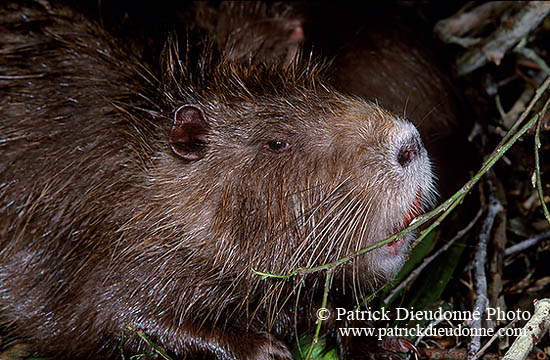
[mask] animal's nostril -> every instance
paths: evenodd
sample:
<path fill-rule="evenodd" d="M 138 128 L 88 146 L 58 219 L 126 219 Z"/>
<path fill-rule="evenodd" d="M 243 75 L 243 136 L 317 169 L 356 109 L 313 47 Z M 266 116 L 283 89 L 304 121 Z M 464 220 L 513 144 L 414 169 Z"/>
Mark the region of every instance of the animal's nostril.
<path fill-rule="evenodd" d="M 418 156 L 419 148 L 419 143 L 416 137 L 413 136 L 407 143 L 402 146 L 398 154 L 397 159 L 400 165 L 404 167 L 410 163 L 414 158 Z"/>

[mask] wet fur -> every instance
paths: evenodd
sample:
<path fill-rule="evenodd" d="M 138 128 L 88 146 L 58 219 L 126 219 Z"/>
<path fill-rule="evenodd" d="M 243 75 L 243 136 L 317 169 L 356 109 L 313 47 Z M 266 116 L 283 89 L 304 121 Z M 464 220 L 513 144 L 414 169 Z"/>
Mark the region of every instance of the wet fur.
<path fill-rule="evenodd" d="M 250 269 L 278 274 L 333 261 L 380 240 L 397 230 L 421 186 L 425 205 L 433 199 L 432 172 L 423 164 L 403 172 L 394 159 L 403 141 L 402 130 L 413 126 L 375 105 L 331 90 L 307 60 L 283 72 L 275 65 L 249 67 L 218 58 L 215 50 L 202 50 L 198 60 L 178 49 L 177 40 L 168 41 L 161 70 L 154 71 L 95 23 L 65 7 L 31 1 L 26 5 L 10 3 L 1 10 L 0 111 L 4 118 L 0 125 L 2 161 L 0 168 L 0 323 L 39 354 L 81 359 L 117 355 L 118 338 L 129 324 L 143 331 L 174 355 L 208 359 L 287 359 L 295 328 L 293 314 L 318 306 L 322 273 L 285 280 L 263 280 Z M 202 110 L 210 126 L 202 159 L 190 163 L 173 154 L 167 141 L 175 108 L 190 103 Z M 357 299 L 377 281 L 390 279 L 397 267 L 385 264 L 379 248 L 340 270 L 336 280 L 356 289 Z M 265 143 L 284 138 L 293 148 L 278 155 L 265 150 Z M 139 352 L 147 349 L 137 337 L 131 335 L 124 344 L 126 351 Z M 296 290 L 301 286 L 306 289 L 296 301 Z M 297 325 L 306 327 L 312 316 Z"/>

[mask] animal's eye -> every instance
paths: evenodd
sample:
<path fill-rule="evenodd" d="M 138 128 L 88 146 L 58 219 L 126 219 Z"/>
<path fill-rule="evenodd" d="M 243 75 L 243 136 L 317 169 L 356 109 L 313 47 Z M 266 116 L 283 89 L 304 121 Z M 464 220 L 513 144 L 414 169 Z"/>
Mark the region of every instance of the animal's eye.
<path fill-rule="evenodd" d="M 280 153 L 289 149 L 290 148 L 290 144 L 284 141 L 280 140 L 272 140 L 274 141 L 269 141 L 264 147 L 271 151 L 275 153 Z"/>

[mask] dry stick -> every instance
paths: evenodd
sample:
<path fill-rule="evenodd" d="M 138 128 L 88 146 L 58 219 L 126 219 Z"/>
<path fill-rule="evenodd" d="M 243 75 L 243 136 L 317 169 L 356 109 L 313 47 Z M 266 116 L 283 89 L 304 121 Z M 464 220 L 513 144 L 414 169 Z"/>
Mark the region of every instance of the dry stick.
<path fill-rule="evenodd" d="M 456 241 L 464 236 L 475 224 L 480 217 L 484 210 L 480 209 L 476 215 L 472 220 L 465 228 L 461 230 L 450 240 L 446 244 L 433 254 L 423 260 L 422 264 L 409 274 L 407 278 L 401 282 L 398 286 L 393 289 L 392 292 L 382 301 L 386 304 L 404 288 L 410 284 L 413 280 L 417 278 L 425 267 L 426 267 L 436 258 L 442 253 L 448 250 Z"/>
<path fill-rule="evenodd" d="M 441 222 L 465 197 L 479 180 L 505 153 L 522 135 L 526 133 L 537 120 L 543 117 L 550 103 L 550 99 L 546 102 L 541 111 L 536 114 L 523 126 L 517 130 L 522 122 L 535 104 L 550 85 L 550 77 L 548 77 L 542 85 L 537 90 L 532 100 L 523 114 L 516 122 L 497 146 L 484 162 L 480 170 L 458 191 L 450 198 L 441 204 L 435 209 L 414 219 L 408 227 L 397 233 L 368 247 L 362 249 L 350 255 L 330 263 L 310 268 L 297 268 L 287 274 L 275 274 L 267 273 L 251 269 L 252 272 L 264 278 L 275 278 L 286 279 L 298 274 L 307 274 L 325 270 L 329 270 L 348 262 L 355 258 L 384 245 L 407 233 L 416 229 L 423 225 L 438 215 L 440 216 L 426 228 L 422 231 L 417 239 L 413 244 L 414 246 L 429 234 L 435 227 L 439 226 Z"/>
<path fill-rule="evenodd" d="M 546 232 L 541 233 L 527 239 L 521 242 L 510 247 L 505 249 L 504 255 L 507 256 L 515 254 L 524 250 L 534 245 L 535 245 L 542 240 L 548 238 L 550 238 L 550 231 L 546 231 Z"/>
<path fill-rule="evenodd" d="M 527 41 L 524 37 L 514 49 L 514 52 L 519 54 L 532 61 L 540 67 L 546 74 L 546 75 L 550 75 L 550 68 L 542 58 L 538 56 L 538 54 L 532 49 L 525 47 Z"/>
<path fill-rule="evenodd" d="M 498 214 L 503 210 L 503 206 L 496 196 L 496 187 L 489 178 L 487 181 L 489 188 L 489 200 L 488 213 L 479 234 L 474 261 L 475 288 L 477 297 L 475 302 L 473 311 L 483 315 L 485 312 L 489 302 L 487 294 L 487 281 L 486 277 L 485 266 L 487 255 L 487 245 L 493 226 L 494 220 Z M 468 353 L 468 358 L 472 359 L 475 354 L 479 351 L 481 344 L 481 337 L 478 335 L 474 335 L 471 340 Z M 479 319 L 475 319 L 470 322 L 470 328 L 475 329 L 481 329 L 482 323 L 482 315 Z M 476 333 L 480 333 L 478 330 Z"/>
<path fill-rule="evenodd" d="M 521 124 L 525 119 L 533 107 L 535 103 L 539 100 L 543 93 L 547 90 L 549 81 L 550 81 L 550 77 L 547 77 L 543 83 L 535 92 L 535 94 L 529 103 L 527 107 L 520 116 L 519 118 L 512 126 L 501 141 L 500 144 L 508 140 L 512 134 L 514 134 L 516 130 Z M 544 113 L 539 117 L 543 119 Z"/>
<path fill-rule="evenodd" d="M 526 105 L 533 97 L 535 90 L 532 86 L 527 86 L 516 101 L 508 111 L 509 112 L 504 112 L 500 103 L 500 98 L 497 93 L 497 95 L 495 98 L 496 102 L 502 117 L 500 121 L 502 125 L 506 130 L 510 129 L 520 114 L 524 112 Z M 539 86 L 545 80 L 546 76 L 550 75 L 543 72 L 540 72 L 531 79 Z"/>
<path fill-rule="evenodd" d="M 550 2 L 546 1 L 532 2 L 525 3 L 524 7 L 515 14 L 513 21 L 514 26 L 510 30 L 509 25 L 512 21 L 502 25 L 492 34 L 478 46 L 468 51 L 459 58 L 457 62 L 457 71 L 459 76 L 467 74 L 486 64 L 490 60 L 498 65 L 506 52 L 514 46 L 517 42 L 528 34 L 532 29 L 536 28 L 539 24 L 550 11 Z"/>
<path fill-rule="evenodd" d="M 474 30 L 482 28 L 487 24 L 494 21 L 494 19 L 499 17 L 503 12 L 518 4 L 512 1 L 495 1 L 480 5 L 469 11 L 464 12 L 460 11 L 451 17 L 438 21 L 434 27 L 434 31 L 443 42 L 450 43 L 455 43 L 467 48 L 478 43 L 482 40 L 478 38 L 465 38 L 461 36 Z"/>
<path fill-rule="evenodd" d="M 492 343 L 499 337 L 499 333 L 495 331 L 495 333 L 491 338 L 479 351 L 479 352 L 474 355 L 471 359 L 472 360 L 476 360 L 480 358 L 485 352 Z M 501 328 L 505 330 L 509 328 L 517 322 L 517 318 L 515 318 L 503 328 Z"/>
<path fill-rule="evenodd" d="M 523 328 L 523 334 L 518 337 L 504 356 L 502 360 L 520 360 L 525 359 L 533 347 L 550 328 L 550 298 L 535 301 L 534 306 L 535 309 L 532 317 Z"/>

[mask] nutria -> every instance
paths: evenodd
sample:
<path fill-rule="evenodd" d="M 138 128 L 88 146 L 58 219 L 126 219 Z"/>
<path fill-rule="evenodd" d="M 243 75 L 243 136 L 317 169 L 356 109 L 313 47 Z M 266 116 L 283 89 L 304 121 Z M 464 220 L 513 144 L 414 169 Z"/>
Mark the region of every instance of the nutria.
<path fill-rule="evenodd" d="M 251 67 L 217 55 L 216 49 L 179 51 L 176 39 L 168 40 L 160 69 L 151 68 L 98 25 L 71 8 L 43 1 L 6 4 L 1 12 L 0 103 L 0 147 L 2 154 L 0 170 L 0 322 L 5 330 L 39 354 L 71 359 L 117 357 L 120 347 L 131 353 L 146 351 L 146 343 L 126 332 L 125 341 L 119 339 L 129 325 L 142 331 L 174 357 L 200 359 L 289 359 L 296 327 L 312 325 L 316 319 L 308 314 L 319 307 L 324 273 L 282 279 L 262 279 L 251 270 L 277 274 L 328 263 L 381 240 L 398 231 L 429 206 L 435 194 L 429 157 L 413 124 L 375 104 L 337 92 L 324 84 L 323 75 L 310 58 L 288 66 L 255 64 Z M 339 267 L 334 280 L 338 295 L 358 299 L 377 282 L 391 279 L 402 265 L 412 233 Z M 366 356 L 351 349 L 341 349 L 343 357 Z"/>

